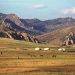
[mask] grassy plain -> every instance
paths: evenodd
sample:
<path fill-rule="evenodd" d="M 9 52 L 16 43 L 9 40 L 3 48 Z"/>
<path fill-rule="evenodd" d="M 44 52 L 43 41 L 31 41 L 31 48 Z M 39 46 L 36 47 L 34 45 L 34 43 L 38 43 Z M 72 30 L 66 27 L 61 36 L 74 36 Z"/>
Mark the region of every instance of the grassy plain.
<path fill-rule="evenodd" d="M 5 39 L 1 38 L 0 41 L 0 75 L 43 75 L 41 74 L 46 75 L 75 75 L 75 54 L 74 50 L 75 50 L 74 46 L 72 47 L 69 46 L 64 48 L 66 48 L 66 51 L 64 52 L 59 52 L 57 51 L 60 46 L 56 46 L 48 44 L 37 44 L 29 42 L 21 41 L 10 39 Z M 41 49 L 43 50 L 38 51 L 35 51 L 36 46 L 37 47 L 43 48 Z M 45 51 L 43 49 L 44 48 L 46 48 L 44 47 L 48 47 L 51 49 L 47 51 Z"/>

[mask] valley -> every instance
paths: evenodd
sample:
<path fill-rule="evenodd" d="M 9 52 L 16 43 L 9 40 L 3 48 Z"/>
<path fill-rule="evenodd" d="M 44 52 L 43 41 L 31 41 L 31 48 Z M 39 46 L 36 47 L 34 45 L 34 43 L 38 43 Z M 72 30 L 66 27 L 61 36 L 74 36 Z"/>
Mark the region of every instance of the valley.
<path fill-rule="evenodd" d="M 4 38 L 0 38 L 0 75 L 14 75 L 12 74 L 17 75 L 42 75 L 40 74 L 48 75 L 64 75 L 62 74 L 67 75 L 74 75 L 75 73 L 75 54 L 74 49 L 75 51 L 75 46 L 71 46 L 63 47 L 67 50 L 65 52 L 59 51 L 57 50 L 62 47 L 57 45 L 43 44 L 39 44 L 35 43 L 37 44 L 30 42 L 22 41 L 11 39 Z M 42 50 L 36 51 L 35 48 L 37 47 L 42 48 Z M 44 51 L 43 49 L 47 47 L 51 48 L 49 49 L 51 50 Z"/>
<path fill-rule="evenodd" d="M 0 75 L 43 75 L 41 74 L 46 75 L 75 75 L 75 19 L 74 19 L 70 17 L 62 18 L 57 18 L 55 19 L 42 21 L 38 19 L 23 19 L 19 17 L 15 14 L 6 14 L 0 13 Z M 65 45 L 64 43 L 65 41 Z"/>

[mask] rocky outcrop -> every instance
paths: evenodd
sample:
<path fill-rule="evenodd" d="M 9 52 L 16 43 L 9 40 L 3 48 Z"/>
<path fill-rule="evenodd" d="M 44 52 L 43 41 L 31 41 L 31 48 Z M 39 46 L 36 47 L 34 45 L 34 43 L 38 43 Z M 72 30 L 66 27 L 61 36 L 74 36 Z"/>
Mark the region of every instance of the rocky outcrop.
<path fill-rule="evenodd" d="M 20 32 L 0 32 L 0 38 L 9 38 L 17 40 L 22 40 L 31 42 L 38 43 L 40 42 L 37 40 L 37 39 L 30 35 L 26 33 Z"/>
<path fill-rule="evenodd" d="M 38 40 L 32 36 L 25 32 L 18 31 L 14 29 L 14 28 L 10 26 L 6 26 L 3 20 L 1 20 L 0 23 L 0 38 L 9 38 L 17 40 L 22 40 L 32 42 L 38 43 Z"/>
<path fill-rule="evenodd" d="M 65 46 L 66 45 L 70 45 L 75 44 L 75 35 L 72 31 L 68 36 L 65 37 L 65 40 L 63 44 Z"/>

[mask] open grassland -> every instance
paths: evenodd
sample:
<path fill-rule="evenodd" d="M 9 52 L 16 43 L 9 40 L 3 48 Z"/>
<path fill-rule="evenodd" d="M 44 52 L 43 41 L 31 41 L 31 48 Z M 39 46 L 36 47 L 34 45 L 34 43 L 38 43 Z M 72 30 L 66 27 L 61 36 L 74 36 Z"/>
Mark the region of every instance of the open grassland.
<path fill-rule="evenodd" d="M 74 46 L 72 47 L 69 46 L 64 48 L 66 48 L 66 51 L 64 52 L 58 52 L 57 49 L 61 47 L 57 46 L 55 46 L 47 44 L 37 44 L 29 42 L 21 41 L 10 39 L 2 39 L 1 37 L 0 42 L 0 75 L 43 75 L 41 74 L 46 75 L 75 75 L 75 54 L 74 50 L 75 50 Z M 41 47 L 43 49 L 44 47 L 48 47 L 51 49 L 47 51 L 40 50 L 42 51 L 35 51 L 36 46 L 37 47 Z"/>
<path fill-rule="evenodd" d="M 14 75 L 12 74 L 17 75 L 41 75 L 42 74 L 47 75 L 51 74 L 49 75 L 75 75 L 75 60 L 62 60 L 60 59 L 61 60 L 54 59 L 56 60 L 52 60 L 50 59 L 51 60 L 45 59 L 41 60 L 43 59 L 33 59 L 35 60 L 31 59 L 27 60 L 29 59 L 21 59 L 15 60 L 17 59 L 13 60 L 11 59 L 9 60 L 0 60 L 0 75 Z"/>
<path fill-rule="evenodd" d="M 27 48 L 29 49 L 30 48 L 31 49 L 37 47 L 43 47 L 41 48 L 46 47 L 58 47 L 60 46 L 56 46 L 47 44 L 40 44 L 36 43 L 36 44 L 31 42 L 21 41 L 12 39 L 2 38 L 0 40 L 0 48 L 3 48 L 8 49 L 6 48 L 10 49 L 8 48 L 14 49 L 18 50 L 16 49 L 22 49 L 23 50 Z"/>

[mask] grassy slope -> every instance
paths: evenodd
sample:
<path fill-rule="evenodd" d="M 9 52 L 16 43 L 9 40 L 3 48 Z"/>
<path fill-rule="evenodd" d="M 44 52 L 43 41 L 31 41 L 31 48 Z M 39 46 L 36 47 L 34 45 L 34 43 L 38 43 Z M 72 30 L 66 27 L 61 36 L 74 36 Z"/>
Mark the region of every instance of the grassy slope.
<path fill-rule="evenodd" d="M 13 49 L 17 48 L 15 49 L 21 48 L 19 49 L 29 48 L 42 47 L 60 47 L 58 46 L 46 44 L 41 44 L 35 43 L 24 41 L 17 40 L 4 38 L 0 38 L 0 48 L 9 48 Z"/>
<path fill-rule="evenodd" d="M 20 58 L 21 59 L 30 58 L 34 58 L 34 59 L 38 58 L 42 59 L 40 58 L 47 59 L 53 59 L 53 57 L 51 56 L 55 55 L 58 57 L 55 59 L 70 59 L 68 58 L 73 59 L 75 58 L 75 56 L 73 52 L 72 53 L 68 52 L 58 52 L 58 48 L 60 48 L 60 47 L 55 45 L 54 47 L 54 45 L 46 44 L 37 44 L 30 42 L 22 41 L 11 39 L 1 38 L 0 41 L 0 58 L 7 58 L 11 59 L 12 58 L 16 59 Z M 65 47 L 66 49 L 66 51 L 75 51 L 75 46 L 71 47 Z M 49 47 L 51 49 L 49 51 L 45 51 L 42 49 L 46 47 Z M 39 47 L 43 50 L 39 51 L 35 51 L 36 46 L 37 47 Z"/>

